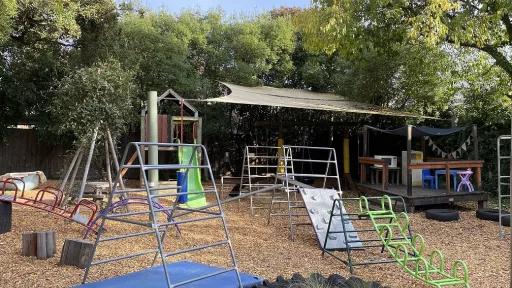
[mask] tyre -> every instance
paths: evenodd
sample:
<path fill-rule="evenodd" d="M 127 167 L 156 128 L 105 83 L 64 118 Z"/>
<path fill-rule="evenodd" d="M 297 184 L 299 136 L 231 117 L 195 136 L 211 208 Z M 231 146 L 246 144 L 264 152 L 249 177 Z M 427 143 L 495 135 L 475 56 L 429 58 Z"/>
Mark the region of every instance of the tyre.
<path fill-rule="evenodd" d="M 503 226 L 511 227 L 510 226 L 510 215 L 511 214 L 502 216 L 502 218 L 501 222 Z"/>
<path fill-rule="evenodd" d="M 483 209 L 478 209 L 476 212 L 476 217 L 483 220 L 486 220 L 498 222 L 499 220 L 499 210 L 497 209 L 493 209 L 485 208 Z M 503 209 L 502 214 L 509 214 L 509 212 L 504 210 Z"/>
<path fill-rule="evenodd" d="M 425 215 L 427 219 L 430 219 L 444 222 L 451 221 L 455 221 L 460 219 L 459 212 L 458 210 L 450 209 L 430 209 L 425 211 Z"/>

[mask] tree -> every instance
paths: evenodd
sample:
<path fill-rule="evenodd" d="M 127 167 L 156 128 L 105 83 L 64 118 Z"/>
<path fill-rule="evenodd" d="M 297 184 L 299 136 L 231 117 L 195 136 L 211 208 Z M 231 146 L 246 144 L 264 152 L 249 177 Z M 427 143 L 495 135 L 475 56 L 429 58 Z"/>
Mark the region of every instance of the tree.
<path fill-rule="evenodd" d="M 110 59 L 106 61 L 96 63 L 90 67 L 83 68 L 75 71 L 58 82 L 55 92 L 56 96 L 51 104 L 50 109 L 51 114 L 54 118 L 54 129 L 60 134 L 73 133 L 81 143 L 89 141 L 96 127 L 100 125 L 99 129 L 100 137 L 108 128 L 112 133 L 114 138 L 126 130 L 128 124 L 133 117 L 134 89 L 132 72 L 123 68 L 118 61 Z"/>
<path fill-rule="evenodd" d="M 11 31 L 11 24 L 12 18 L 16 13 L 17 5 L 16 0 L 0 0 L 0 44 L 8 37 Z"/>
<path fill-rule="evenodd" d="M 330 50 L 336 50 L 340 49 L 347 53 L 367 47 L 365 39 L 361 36 L 371 36 L 370 45 L 374 45 L 381 41 L 386 41 L 398 43 L 408 41 L 415 43 L 421 42 L 433 45 L 444 42 L 477 49 L 490 55 L 499 67 L 512 77 L 512 63 L 507 51 L 512 45 L 512 1 L 504 0 L 469 0 L 399 1 L 377 0 L 373 1 L 323 0 L 315 0 L 316 8 L 308 14 L 314 16 L 312 23 L 308 31 L 316 36 L 310 43 L 312 47 L 325 47 Z M 387 35 L 388 39 L 371 34 L 381 28 L 387 28 L 392 33 Z M 320 32 L 314 32 L 314 25 L 318 25 Z"/>

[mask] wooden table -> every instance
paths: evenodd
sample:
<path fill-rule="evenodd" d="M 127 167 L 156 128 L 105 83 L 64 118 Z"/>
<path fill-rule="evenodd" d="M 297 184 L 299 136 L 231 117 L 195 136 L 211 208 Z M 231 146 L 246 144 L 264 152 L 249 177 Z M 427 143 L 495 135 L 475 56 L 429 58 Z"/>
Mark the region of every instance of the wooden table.
<path fill-rule="evenodd" d="M 450 174 L 450 170 L 460 170 L 470 168 L 474 172 L 477 190 L 481 190 L 481 172 L 483 164 L 483 161 L 479 160 L 459 160 L 457 161 L 441 161 L 427 162 L 413 163 L 409 165 L 408 169 L 444 169 L 446 175 Z M 450 178 L 452 177 L 446 177 L 446 188 L 449 194 L 453 191 L 451 189 Z M 410 192 L 408 186 L 408 193 Z"/>
<path fill-rule="evenodd" d="M 390 176 L 389 178 L 385 177 L 390 180 L 389 183 L 392 184 L 398 185 L 400 182 L 400 174 L 401 168 L 397 167 L 387 167 L 387 170 Z M 370 166 L 370 178 L 371 184 L 379 184 L 379 173 L 383 173 L 383 169 L 384 170 L 382 166 Z"/>

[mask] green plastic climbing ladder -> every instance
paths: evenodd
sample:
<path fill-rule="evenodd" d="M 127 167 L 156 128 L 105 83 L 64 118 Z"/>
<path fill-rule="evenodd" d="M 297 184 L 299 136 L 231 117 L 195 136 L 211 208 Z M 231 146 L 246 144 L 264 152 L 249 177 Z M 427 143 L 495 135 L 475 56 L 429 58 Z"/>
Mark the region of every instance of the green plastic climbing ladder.
<path fill-rule="evenodd" d="M 449 272 L 446 269 L 444 256 L 439 250 L 435 250 L 428 256 L 425 255 L 425 245 L 424 238 L 418 234 L 414 234 L 412 238 L 409 238 L 409 219 L 407 214 L 403 212 L 397 214 L 393 211 L 390 197 L 386 196 L 381 197 L 380 210 L 370 210 L 367 197 L 362 196 L 359 202 L 361 216 L 370 218 L 375 230 L 376 230 L 385 248 L 388 252 L 406 272 L 417 279 L 435 287 L 457 286 L 464 287 L 469 287 L 468 268 L 464 261 L 458 260 L 453 263 Z"/>

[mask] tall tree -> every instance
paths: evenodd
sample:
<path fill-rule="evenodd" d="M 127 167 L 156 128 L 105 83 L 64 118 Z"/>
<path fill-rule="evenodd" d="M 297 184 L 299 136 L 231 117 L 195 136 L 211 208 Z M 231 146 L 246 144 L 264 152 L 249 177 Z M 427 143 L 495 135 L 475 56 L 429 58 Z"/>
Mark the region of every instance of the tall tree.
<path fill-rule="evenodd" d="M 429 44 L 437 44 L 443 42 L 474 48 L 486 53 L 492 57 L 497 65 L 512 78 L 512 62 L 508 50 L 512 44 L 512 1 L 504 0 L 438 0 L 400 1 L 378 0 L 372 1 L 354 0 L 314 0 L 316 11 L 310 13 L 314 19 L 309 31 L 318 36 L 311 42 L 312 46 L 323 47 L 333 50 L 340 49 L 349 53 L 365 47 L 367 42 L 362 36 L 382 28 L 393 32 L 388 40 L 373 34 L 371 43 L 375 44 L 375 40 L 395 42 L 411 40 L 415 42 L 423 42 Z M 313 30 L 315 25 L 319 25 L 318 31 Z"/>

